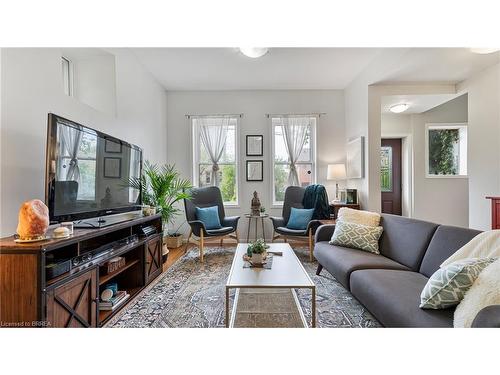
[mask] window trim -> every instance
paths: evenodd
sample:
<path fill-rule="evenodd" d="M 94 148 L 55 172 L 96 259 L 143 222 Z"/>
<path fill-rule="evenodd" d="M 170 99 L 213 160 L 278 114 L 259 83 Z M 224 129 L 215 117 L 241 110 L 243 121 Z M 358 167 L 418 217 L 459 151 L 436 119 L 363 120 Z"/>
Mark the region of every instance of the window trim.
<path fill-rule="evenodd" d="M 63 55 L 60 58 L 68 63 L 68 86 L 69 92 L 67 95 L 65 91 L 63 92 L 68 96 L 73 97 L 74 95 L 74 70 L 73 63 L 71 59 Z M 65 89 L 64 86 L 63 89 Z"/>
<path fill-rule="evenodd" d="M 275 164 L 287 165 L 289 163 L 275 162 L 275 138 L 273 120 L 275 118 L 279 118 L 282 116 L 269 116 L 268 121 L 269 122 L 271 146 L 271 154 L 270 158 L 271 166 L 271 183 L 270 183 L 272 203 L 271 204 L 271 208 L 283 208 L 283 202 L 275 201 L 275 188 L 274 184 L 275 178 L 275 174 L 274 170 Z M 320 115 L 294 115 L 288 117 L 305 117 L 314 118 L 315 120 L 311 128 L 312 142 L 311 141 L 312 149 L 312 153 L 311 158 L 313 159 L 309 162 L 297 162 L 296 165 L 307 165 L 312 164 L 311 173 L 312 171 L 312 176 L 311 180 L 312 184 L 317 184 L 317 128 L 319 121 Z"/>
<path fill-rule="evenodd" d="M 426 123 L 425 126 L 425 157 L 424 161 L 425 167 L 425 177 L 429 179 L 468 179 L 468 125 L 467 121 L 462 123 Z M 441 130 L 450 129 L 466 129 L 467 134 L 466 145 L 466 168 L 467 172 L 466 174 L 448 175 L 437 175 L 429 173 L 429 130 Z"/>
<path fill-rule="evenodd" d="M 191 133 L 191 143 L 192 151 L 191 155 L 192 159 L 191 168 L 193 186 L 199 187 L 199 165 L 201 164 L 199 161 L 199 150 L 201 145 L 198 128 L 196 130 L 194 120 L 198 118 L 207 117 L 226 117 L 226 116 L 208 115 L 206 116 L 193 116 L 188 119 Z M 235 131 L 235 163 L 234 161 L 236 177 L 236 202 L 223 202 L 225 208 L 239 208 L 240 196 L 240 177 L 239 150 L 240 146 L 239 142 L 240 128 L 240 117 L 236 116 L 227 116 L 236 120 Z M 218 165 L 232 165 L 227 163 L 221 163 Z"/>

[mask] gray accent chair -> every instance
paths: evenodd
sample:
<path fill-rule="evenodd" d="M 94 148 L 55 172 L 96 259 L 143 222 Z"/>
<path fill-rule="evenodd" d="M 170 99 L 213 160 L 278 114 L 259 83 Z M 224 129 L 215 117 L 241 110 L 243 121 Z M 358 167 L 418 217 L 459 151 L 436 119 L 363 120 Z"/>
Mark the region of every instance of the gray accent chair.
<path fill-rule="evenodd" d="M 240 216 L 226 216 L 221 193 L 219 187 L 211 186 L 212 187 L 196 188 L 191 190 L 192 199 L 184 199 L 186 219 L 190 227 L 190 231 L 187 239 L 186 250 L 190 243 L 194 243 L 199 247 L 200 255 L 200 261 L 204 262 L 204 246 L 206 240 L 220 240 L 220 245 L 223 246 L 223 240 L 234 233 L 234 238 L 239 242 L 237 227 Z M 197 219 L 196 211 L 196 207 L 209 207 L 213 206 L 218 206 L 219 217 L 222 228 L 207 230 L 203 222 Z"/>
<path fill-rule="evenodd" d="M 441 310 L 419 309 L 421 292 L 431 275 L 439 268 L 440 264 L 479 233 L 475 230 L 442 225 L 393 215 L 382 214 L 381 225 L 385 228 L 380 240 L 380 256 L 359 250 L 328 244 L 336 225 L 321 225 L 316 232 L 314 254 L 318 262 L 318 276 L 324 267 L 361 303 L 374 315 L 381 324 L 387 327 L 453 327 L 454 307 Z M 473 327 L 500 327 L 500 306 L 490 306 L 480 311 L 473 323 Z"/>
<path fill-rule="evenodd" d="M 286 243 L 288 239 L 301 240 L 307 240 L 308 242 L 311 263 L 314 260 L 313 255 L 313 242 L 315 231 L 322 223 L 318 220 L 311 220 L 308 224 L 306 230 L 296 230 L 287 228 L 286 226 L 290 217 L 291 209 L 292 207 L 301 209 L 304 208 L 302 203 L 305 191 L 305 188 L 296 186 L 289 186 L 286 190 L 283 204 L 282 217 L 270 217 L 273 224 L 274 233 L 273 234 L 272 241 L 281 237 Z"/>

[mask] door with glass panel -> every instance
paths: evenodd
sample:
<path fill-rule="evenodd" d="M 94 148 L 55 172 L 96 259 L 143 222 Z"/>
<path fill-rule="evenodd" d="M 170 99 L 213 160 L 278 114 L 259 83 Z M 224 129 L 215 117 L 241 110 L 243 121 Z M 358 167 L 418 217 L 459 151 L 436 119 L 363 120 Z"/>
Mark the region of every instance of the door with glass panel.
<path fill-rule="evenodd" d="M 401 160 L 402 140 L 400 139 L 382 139 L 381 144 L 381 173 L 380 177 L 381 181 L 381 204 L 382 212 L 391 214 L 402 215 L 402 164 Z"/>

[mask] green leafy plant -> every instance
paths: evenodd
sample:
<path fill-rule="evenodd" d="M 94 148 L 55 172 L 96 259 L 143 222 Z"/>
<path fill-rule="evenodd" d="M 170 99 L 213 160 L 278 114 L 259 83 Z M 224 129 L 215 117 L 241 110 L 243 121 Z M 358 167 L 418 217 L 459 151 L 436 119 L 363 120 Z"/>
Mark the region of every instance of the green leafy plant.
<path fill-rule="evenodd" d="M 264 239 L 258 239 L 254 242 L 250 243 L 247 249 L 247 255 L 251 257 L 253 253 L 257 254 L 261 254 L 265 252 L 269 247 L 270 246 L 265 243 Z"/>
<path fill-rule="evenodd" d="M 440 129 L 438 130 L 433 130 L 429 131 L 429 173 L 435 175 L 454 175 L 458 174 L 458 163 L 455 156 L 454 147 L 459 141 L 459 131 L 455 129 Z"/>
<path fill-rule="evenodd" d="M 180 178 L 180 173 L 176 170 L 174 165 L 167 165 L 159 166 L 146 161 L 144 165 L 142 176 L 130 178 L 128 182 L 128 186 L 140 190 L 143 203 L 157 208 L 161 214 L 164 225 L 172 223 L 181 210 L 176 207 L 176 203 L 181 200 L 191 198 L 189 191 L 192 187 L 191 182 L 187 179 Z"/>

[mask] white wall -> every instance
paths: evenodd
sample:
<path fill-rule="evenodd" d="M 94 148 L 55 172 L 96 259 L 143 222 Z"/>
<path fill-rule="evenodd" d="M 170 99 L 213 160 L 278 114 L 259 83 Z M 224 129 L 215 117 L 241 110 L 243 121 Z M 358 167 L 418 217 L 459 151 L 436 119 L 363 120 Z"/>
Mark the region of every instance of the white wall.
<path fill-rule="evenodd" d="M 258 192 L 262 203 L 270 214 L 279 216 L 282 208 L 271 208 L 271 134 L 270 121 L 264 114 L 297 113 L 313 113 L 326 112 L 320 117 L 317 127 L 317 154 L 318 158 L 317 175 L 317 182 L 326 185 L 330 198 L 334 193 L 334 184 L 326 181 L 327 164 L 345 161 L 344 98 L 342 90 L 284 90 L 282 91 L 211 91 L 195 92 L 183 91 L 167 93 L 168 112 L 167 121 L 167 154 L 169 163 L 174 163 L 185 178 L 192 178 L 192 157 L 190 133 L 190 123 L 185 114 L 236 114 L 243 113 L 240 123 L 239 140 L 239 208 L 226 208 L 228 215 L 241 215 L 239 230 L 242 238 L 246 238 L 246 219 L 242 216 L 250 211 L 250 203 L 254 189 Z M 245 138 L 246 134 L 264 134 L 264 182 L 245 182 L 245 159 L 261 159 L 257 157 L 245 157 Z M 267 220 L 266 236 L 271 237 L 271 223 Z M 177 221 L 184 221 L 184 216 Z"/>
<path fill-rule="evenodd" d="M 413 195 L 412 210 L 412 217 L 423 220 L 449 225 L 467 227 L 469 222 L 468 183 L 468 178 L 426 178 L 425 171 L 425 124 L 430 123 L 467 123 L 467 95 L 463 95 L 423 113 L 402 115 L 388 114 L 382 115 L 381 122 L 382 136 L 409 135 L 408 139 L 412 142 L 411 150 L 413 162 L 409 165 L 408 160 L 403 161 L 403 169 L 410 167 L 413 174 L 411 178 Z"/>
<path fill-rule="evenodd" d="M 468 93 L 468 105 L 469 125 L 468 132 L 469 148 L 468 157 L 469 191 L 469 225 L 473 228 L 484 230 L 491 229 L 491 209 L 490 202 L 484 198 L 489 195 L 500 196 L 500 63 L 457 85 L 458 91 Z"/>
<path fill-rule="evenodd" d="M 162 163 L 166 162 L 166 92 L 142 66 L 130 52 L 124 49 L 112 49 L 107 51 L 115 55 L 116 85 L 116 116 L 100 112 L 63 93 L 61 67 L 61 49 L 38 48 L 37 49 L 3 49 L 1 55 L 1 151 L 0 155 L 1 175 L 1 236 L 11 235 L 16 230 L 18 209 L 23 201 L 35 198 L 44 199 L 45 154 L 47 121 L 47 113 L 52 112 L 138 145 L 143 148 L 145 158 Z"/>

